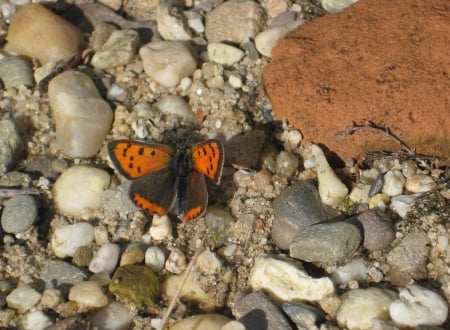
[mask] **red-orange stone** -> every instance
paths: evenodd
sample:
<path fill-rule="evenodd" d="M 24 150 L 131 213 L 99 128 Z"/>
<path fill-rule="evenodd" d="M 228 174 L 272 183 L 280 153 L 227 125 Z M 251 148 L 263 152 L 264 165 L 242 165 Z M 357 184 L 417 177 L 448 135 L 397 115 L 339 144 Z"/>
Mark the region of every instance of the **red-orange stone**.
<path fill-rule="evenodd" d="M 365 151 L 387 150 L 398 151 L 399 147 L 394 141 L 386 140 L 384 134 L 366 130 L 359 130 L 352 135 L 338 138 L 337 133 L 365 121 L 371 121 L 380 126 L 388 128 L 398 137 L 419 153 L 450 157 L 450 2 L 446 0 L 423 1 L 419 0 L 363 0 L 337 14 L 324 16 L 300 27 L 283 38 L 272 52 L 272 61 L 264 71 L 264 82 L 277 119 L 286 119 L 303 133 L 305 140 L 323 144 L 342 159 L 357 157 Z"/>

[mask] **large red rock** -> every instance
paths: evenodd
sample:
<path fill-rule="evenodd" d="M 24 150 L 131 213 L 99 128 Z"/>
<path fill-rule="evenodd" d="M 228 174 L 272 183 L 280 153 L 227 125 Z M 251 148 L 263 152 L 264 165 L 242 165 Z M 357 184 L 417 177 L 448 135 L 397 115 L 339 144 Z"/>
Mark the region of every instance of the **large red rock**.
<path fill-rule="evenodd" d="M 450 152 L 450 0 L 424 1 L 420 0 L 362 0 L 354 5 L 337 14 L 324 16 L 300 27 L 283 38 L 272 52 L 272 61 L 264 71 L 264 82 L 277 119 L 286 119 L 303 133 L 305 140 L 323 144 L 342 159 L 357 157 L 366 151 L 390 150 L 399 151 L 399 145 L 386 137 L 384 133 L 369 129 L 358 129 L 351 136 L 338 134 L 356 124 L 371 122 L 379 127 L 388 129 L 410 147 L 415 147 L 418 153 L 448 157 Z"/>

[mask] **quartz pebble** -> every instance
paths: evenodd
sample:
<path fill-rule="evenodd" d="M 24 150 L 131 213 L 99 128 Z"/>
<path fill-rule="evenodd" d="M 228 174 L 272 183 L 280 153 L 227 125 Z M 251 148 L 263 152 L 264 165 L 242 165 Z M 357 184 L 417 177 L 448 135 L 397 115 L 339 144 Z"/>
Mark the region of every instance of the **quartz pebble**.
<path fill-rule="evenodd" d="M 155 272 L 157 272 L 161 271 L 164 267 L 166 259 L 164 251 L 160 248 L 156 246 L 151 246 L 146 250 L 145 255 L 145 265 L 146 265 Z"/>
<path fill-rule="evenodd" d="M 94 256 L 89 264 L 89 270 L 93 273 L 106 272 L 110 274 L 113 272 L 119 260 L 120 248 L 117 244 L 111 243 L 107 243 L 102 245 L 100 249 L 94 255 Z"/>
<path fill-rule="evenodd" d="M 105 307 L 108 303 L 108 298 L 103 292 L 100 286 L 97 282 L 93 281 L 86 281 L 75 284 L 70 290 L 68 298 L 70 301 L 74 301 L 82 305 L 90 307 Z"/>
<path fill-rule="evenodd" d="M 22 330 L 43 330 L 53 324 L 53 323 L 49 316 L 44 313 L 43 311 L 38 310 L 27 313 L 23 316 L 20 321 L 20 327 L 18 327 Z"/>
<path fill-rule="evenodd" d="M 55 202 L 60 212 L 66 215 L 81 217 L 85 219 L 89 219 L 93 217 L 96 209 L 100 207 L 102 193 L 110 183 L 111 177 L 106 171 L 86 165 L 75 165 L 64 172 L 56 181 L 53 190 L 55 197 Z"/>
<path fill-rule="evenodd" d="M 201 253 L 199 254 L 196 263 L 200 270 L 204 273 L 212 275 L 213 274 L 217 274 L 221 269 L 222 265 L 222 261 L 218 258 L 216 254 L 212 252 L 208 249 L 206 249 Z"/>
<path fill-rule="evenodd" d="M 184 99 L 179 96 L 175 95 L 169 95 L 162 98 L 152 106 L 163 114 L 167 116 L 174 116 L 179 118 L 185 123 L 196 125 L 197 123 L 197 119 L 194 113 L 188 103 Z"/>
<path fill-rule="evenodd" d="M 4 174 L 12 168 L 16 162 L 22 150 L 22 142 L 21 138 L 17 132 L 14 122 L 9 120 L 0 120 L 0 174 Z"/>
<path fill-rule="evenodd" d="M 154 240 L 159 241 L 170 238 L 172 235 L 172 226 L 169 217 L 166 215 L 161 216 L 155 215 L 153 217 L 152 224 L 149 230 L 150 235 L 151 235 Z"/>
<path fill-rule="evenodd" d="M 259 33 L 255 38 L 255 45 L 258 51 L 263 55 L 267 57 L 271 57 L 271 52 L 277 43 L 279 39 L 291 31 L 299 26 L 305 22 L 303 21 L 298 21 L 282 26 L 277 26 L 269 28 Z"/>
<path fill-rule="evenodd" d="M 331 278 L 336 285 L 344 284 L 348 284 L 351 280 L 355 280 L 359 282 L 362 282 L 366 280 L 368 270 L 365 264 L 362 259 L 358 259 L 350 262 L 342 266 L 337 267 L 333 273 Z"/>
<path fill-rule="evenodd" d="M 340 11 L 357 2 L 359 1 L 357 0 L 321 0 L 322 7 L 329 13 L 336 13 Z"/>
<path fill-rule="evenodd" d="M 406 179 L 405 184 L 405 189 L 412 193 L 419 193 L 431 191 L 437 187 L 436 183 L 431 176 L 423 174 L 414 174 L 416 175 L 412 175 Z"/>
<path fill-rule="evenodd" d="M 178 249 L 172 249 L 166 261 L 165 266 L 166 270 L 167 270 L 172 273 L 177 274 L 181 274 L 184 270 L 186 267 L 186 258 L 184 254 Z"/>
<path fill-rule="evenodd" d="M 405 179 L 401 171 L 397 170 L 389 170 L 384 176 L 384 183 L 382 188 L 382 192 L 390 197 L 395 196 L 402 194 L 405 181 Z"/>
<path fill-rule="evenodd" d="M 22 285 L 12 290 L 6 297 L 6 302 L 9 308 L 16 309 L 20 314 L 30 309 L 38 303 L 41 297 L 41 294 L 29 286 L 27 285 Z"/>
<path fill-rule="evenodd" d="M 414 328 L 421 327 L 440 326 L 446 321 L 448 314 L 448 306 L 445 300 L 438 294 L 430 290 L 424 288 L 416 284 L 411 284 L 401 290 L 400 289 L 399 298 L 392 302 L 389 308 L 389 312 L 392 319 L 396 325 L 402 328 Z"/>
<path fill-rule="evenodd" d="M 60 258 L 65 258 L 69 256 L 73 256 L 77 249 L 82 246 L 88 245 L 92 243 L 94 238 L 94 229 L 92 225 L 84 222 L 80 222 L 75 224 L 69 225 L 56 229 L 53 234 L 51 238 L 51 247 L 55 255 Z"/>
<path fill-rule="evenodd" d="M 192 75 L 197 67 L 197 63 L 190 50 L 187 45 L 181 42 L 171 41 L 156 41 L 147 44 L 141 47 L 139 54 L 143 62 L 144 70 L 148 76 L 156 81 L 163 86 L 168 87 L 174 87 L 179 84 L 182 78 Z"/>
<path fill-rule="evenodd" d="M 196 315 L 190 316 L 182 320 L 171 326 L 170 330 L 220 330 L 228 323 L 233 320 L 225 316 L 218 314 L 202 314 L 200 315 Z"/>
<path fill-rule="evenodd" d="M 412 208 L 418 196 L 417 194 L 413 195 L 401 195 L 392 197 L 389 205 L 390 209 L 396 212 L 401 218 L 405 218 L 407 214 Z"/>
<path fill-rule="evenodd" d="M 6 88 L 10 87 L 14 87 L 18 88 L 23 85 L 29 87 L 33 87 L 34 85 L 33 71 L 32 64 L 28 61 L 18 56 L 11 56 L 0 59 L 0 78 Z"/>
<path fill-rule="evenodd" d="M 112 302 L 106 306 L 94 312 L 89 316 L 89 320 L 91 321 L 93 326 L 99 329 L 118 330 L 129 329 L 130 326 L 133 320 L 133 317 L 128 309 L 122 304 L 118 302 Z"/>
<path fill-rule="evenodd" d="M 72 71 L 68 70 L 58 75 L 51 80 L 48 87 L 49 98 L 51 107 L 54 113 L 56 130 L 56 141 L 63 152 L 72 157 L 91 157 L 97 154 L 105 139 L 110 129 L 113 117 L 113 113 L 108 103 L 102 99 L 94 83 L 90 77 L 82 72 Z"/>
<path fill-rule="evenodd" d="M 15 234 L 23 232 L 29 229 L 33 224 L 36 220 L 38 215 L 37 203 L 33 196 L 27 195 L 19 195 L 11 198 L 5 203 L 3 211 L 1 215 L 1 225 L 4 231 L 8 233 L 13 233 Z"/>
<path fill-rule="evenodd" d="M 243 51 L 233 46 L 222 43 L 214 42 L 216 43 L 208 43 L 207 48 L 208 56 L 209 60 L 225 66 L 231 66 L 236 63 L 240 61 L 244 55 Z"/>
<path fill-rule="evenodd" d="M 77 28 L 67 21 L 58 16 L 40 4 L 27 4 L 19 9 L 13 17 L 8 30 L 7 39 L 9 46 L 17 54 L 32 58 L 36 58 L 41 64 L 45 64 L 49 62 L 56 62 L 68 59 L 84 47 L 84 42 L 82 34 Z"/>
<path fill-rule="evenodd" d="M 334 292 L 334 287 L 332 282 L 328 277 L 318 278 L 312 278 L 307 274 L 300 263 L 277 259 L 268 255 L 261 255 L 256 260 L 249 277 L 249 283 L 253 290 L 263 290 L 278 300 L 285 301 L 300 300 L 313 301 L 317 301 Z"/>
<path fill-rule="evenodd" d="M 371 323 L 373 319 L 390 320 L 389 307 L 397 296 L 396 292 L 385 289 L 370 288 L 366 289 L 356 289 L 348 291 L 341 296 L 342 302 L 337 313 L 337 321 L 339 326 L 352 330 L 367 329 L 371 329 Z"/>

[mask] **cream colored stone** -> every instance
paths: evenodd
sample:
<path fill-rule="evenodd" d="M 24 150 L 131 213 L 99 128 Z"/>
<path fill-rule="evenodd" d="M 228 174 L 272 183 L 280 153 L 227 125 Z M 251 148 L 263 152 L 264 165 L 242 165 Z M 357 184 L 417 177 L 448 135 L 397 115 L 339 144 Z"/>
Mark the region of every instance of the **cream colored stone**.
<path fill-rule="evenodd" d="M 171 330 L 221 330 L 223 326 L 224 326 L 232 320 L 229 318 L 219 314 L 202 314 L 200 315 L 196 315 L 188 317 L 180 321 L 171 327 Z"/>

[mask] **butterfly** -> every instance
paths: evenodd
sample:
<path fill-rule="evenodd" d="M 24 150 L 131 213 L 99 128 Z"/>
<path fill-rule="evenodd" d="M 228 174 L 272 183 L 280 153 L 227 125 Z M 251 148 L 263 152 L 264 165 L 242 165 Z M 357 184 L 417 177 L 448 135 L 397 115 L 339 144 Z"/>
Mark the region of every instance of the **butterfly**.
<path fill-rule="evenodd" d="M 218 185 L 221 178 L 224 161 L 224 149 L 222 143 L 214 138 L 204 142 L 196 144 L 189 148 L 175 148 L 169 145 L 156 143 L 149 143 L 125 140 L 116 140 L 108 143 L 107 147 L 110 159 L 118 172 L 126 178 L 132 180 L 129 190 L 129 196 L 136 205 L 144 209 L 150 214 L 164 215 L 170 212 L 178 213 L 179 217 L 186 222 L 204 215 L 208 202 L 207 179 Z"/>

